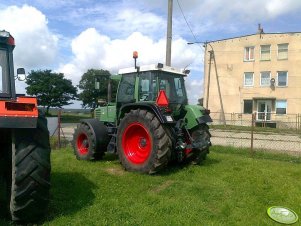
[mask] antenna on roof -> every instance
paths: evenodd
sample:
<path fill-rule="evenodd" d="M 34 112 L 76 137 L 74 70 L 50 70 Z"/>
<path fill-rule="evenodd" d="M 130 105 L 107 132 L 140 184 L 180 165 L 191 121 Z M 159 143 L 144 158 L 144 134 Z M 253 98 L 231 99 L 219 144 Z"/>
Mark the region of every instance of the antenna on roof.
<path fill-rule="evenodd" d="M 260 22 L 258 25 L 258 29 L 257 33 L 258 35 L 259 33 L 261 38 L 261 34 L 263 34 L 264 32 L 263 27 L 262 29 Z"/>

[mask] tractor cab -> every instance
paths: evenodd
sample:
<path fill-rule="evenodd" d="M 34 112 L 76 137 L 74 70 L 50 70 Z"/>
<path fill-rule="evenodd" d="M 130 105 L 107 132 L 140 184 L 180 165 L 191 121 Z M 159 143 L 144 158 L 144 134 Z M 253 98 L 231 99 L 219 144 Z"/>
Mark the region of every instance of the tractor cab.
<path fill-rule="evenodd" d="M 122 117 L 122 112 L 124 111 L 118 111 L 122 108 L 132 104 L 137 105 L 144 105 L 148 108 L 152 108 L 155 111 L 159 111 L 168 109 L 168 115 L 172 115 L 176 120 L 180 114 L 182 117 L 181 113 L 188 102 L 185 86 L 185 82 L 184 78 L 189 74 L 182 71 L 159 63 L 156 65 L 150 65 L 120 69 L 118 74 L 122 76 L 120 81 L 116 100 L 117 106 L 117 112 L 121 113 L 118 117 Z"/>
<path fill-rule="evenodd" d="M 139 67 L 138 71 L 133 67 L 119 70 L 119 74 L 122 75 L 122 79 L 121 79 L 117 97 L 117 102 L 121 103 L 132 102 L 140 102 L 146 101 L 155 102 L 157 99 L 159 91 L 164 91 L 168 100 L 170 104 L 187 104 L 187 97 L 184 82 L 184 78 L 187 74 L 182 73 L 182 72 L 171 67 L 164 66 L 164 65 L 159 63 L 156 65 L 151 65 L 143 66 Z"/>
<path fill-rule="evenodd" d="M 15 47 L 15 41 L 8 31 L 0 31 L 0 122 L 2 128 L 36 128 L 38 115 L 37 103 L 37 99 L 32 97 L 24 97 L 19 96 L 17 97 L 15 89 L 15 79 L 20 79 L 19 74 L 25 74 L 25 70 L 22 68 L 17 68 L 17 77 L 14 76 L 13 57 L 13 50 Z"/>
<path fill-rule="evenodd" d="M 0 31 L 0 97 L 1 99 L 6 98 L 14 98 L 15 96 L 15 88 L 13 70 L 12 56 L 12 52 L 15 46 L 15 42 L 13 37 L 11 36 L 9 32 L 5 31 Z"/>

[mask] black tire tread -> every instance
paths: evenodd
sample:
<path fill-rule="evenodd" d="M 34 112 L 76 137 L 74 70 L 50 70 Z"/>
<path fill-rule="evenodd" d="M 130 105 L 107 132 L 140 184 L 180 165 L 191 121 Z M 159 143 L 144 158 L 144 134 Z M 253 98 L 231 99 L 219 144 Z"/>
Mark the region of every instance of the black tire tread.
<path fill-rule="evenodd" d="M 136 109 L 132 110 L 121 120 L 117 134 L 117 147 L 120 161 L 126 170 L 131 171 L 137 171 L 143 173 L 147 173 L 152 174 L 157 172 L 165 168 L 169 161 L 171 150 L 171 141 L 165 130 L 157 118 L 153 113 L 143 109 Z M 154 142 L 153 145 L 153 149 L 151 155 L 147 161 L 147 163 L 140 166 L 137 166 L 130 163 L 123 154 L 122 145 L 121 146 L 122 140 L 123 130 L 131 123 L 138 121 L 142 123 L 147 127 L 148 131 L 149 130 Z"/>
<path fill-rule="evenodd" d="M 48 132 L 46 119 L 41 115 L 39 115 L 38 121 L 36 129 L 15 129 L 14 133 L 15 139 L 12 150 L 12 174 L 11 183 L 10 206 L 10 213 L 13 221 L 24 222 L 35 222 L 45 215 L 48 207 L 50 187 L 50 174 L 51 170 L 50 159 L 50 155 L 49 132 Z"/>

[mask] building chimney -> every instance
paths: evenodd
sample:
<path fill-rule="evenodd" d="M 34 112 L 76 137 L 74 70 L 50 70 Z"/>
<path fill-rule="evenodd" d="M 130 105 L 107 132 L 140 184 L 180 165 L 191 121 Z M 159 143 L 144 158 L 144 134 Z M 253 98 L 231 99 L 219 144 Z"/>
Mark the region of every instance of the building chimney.
<path fill-rule="evenodd" d="M 264 33 L 263 28 L 262 29 L 260 22 L 258 25 L 258 29 L 257 34 L 261 34 Z"/>

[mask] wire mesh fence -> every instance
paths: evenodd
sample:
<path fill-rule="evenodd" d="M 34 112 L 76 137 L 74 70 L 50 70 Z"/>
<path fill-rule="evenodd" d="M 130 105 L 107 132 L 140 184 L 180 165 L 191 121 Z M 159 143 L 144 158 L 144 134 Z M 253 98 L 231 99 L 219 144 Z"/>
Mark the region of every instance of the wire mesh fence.
<path fill-rule="evenodd" d="M 50 140 L 51 144 L 53 148 L 58 148 L 65 147 L 71 143 L 73 137 L 74 129 L 81 119 L 85 119 L 90 118 L 92 117 L 91 112 L 91 110 L 85 110 L 59 109 L 52 109 L 51 116 L 47 117 L 49 134 L 51 139 Z"/>
<path fill-rule="evenodd" d="M 257 150 L 278 151 L 301 156 L 301 114 L 281 115 L 270 113 L 255 113 L 251 114 L 229 113 L 224 114 L 224 118 L 220 112 L 214 112 L 210 114 L 213 120 L 210 131 L 212 135 L 211 141 L 213 145 L 230 146 L 241 148 L 248 148 L 252 151 Z"/>
<path fill-rule="evenodd" d="M 301 114 L 289 115 L 281 115 L 261 113 L 248 114 L 234 113 L 226 113 L 224 117 L 222 116 L 220 112 L 211 112 L 211 116 L 213 120 L 210 126 L 210 131 L 212 135 L 211 139 L 212 145 L 230 146 L 240 148 L 246 148 L 251 150 L 249 151 L 257 150 L 278 151 L 301 156 Z M 52 121 L 48 119 L 48 126 L 52 125 L 52 129 L 50 132 L 50 136 L 55 140 L 55 146 L 60 147 L 64 146 L 65 141 L 70 142 L 72 140 L 74 129 L 81 118 L 91 117 L 90 113 L 88 112 L 84 114 L 80 113 L 66 112 L 62 110 L 61 112 L 56 112 L 57 117 L 52 119 Z"/>

